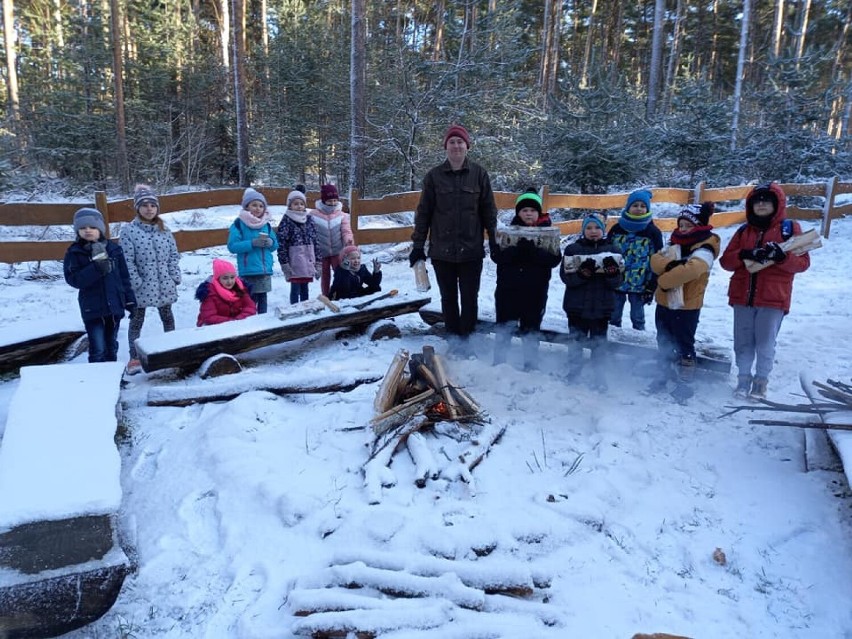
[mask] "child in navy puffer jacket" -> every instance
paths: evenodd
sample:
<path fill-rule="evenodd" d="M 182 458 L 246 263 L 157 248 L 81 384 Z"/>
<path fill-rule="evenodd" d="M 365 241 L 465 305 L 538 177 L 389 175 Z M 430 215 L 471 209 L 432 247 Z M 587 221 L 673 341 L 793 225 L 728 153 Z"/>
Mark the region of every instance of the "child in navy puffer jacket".
<path fill-rule="evenodd" d="M 382 276 L 380 264 L 376 261 L 373 262 L 373 273 L 369 271 L 366 266 L 361 264 L 361 252 L 355 245 L 345 247 L 339 255 L 340 265 L 334 270 L 334 281 L 330 289 L 329 299 L 336 300 L 365 296 L 380 291 L 381 287 Z"/>

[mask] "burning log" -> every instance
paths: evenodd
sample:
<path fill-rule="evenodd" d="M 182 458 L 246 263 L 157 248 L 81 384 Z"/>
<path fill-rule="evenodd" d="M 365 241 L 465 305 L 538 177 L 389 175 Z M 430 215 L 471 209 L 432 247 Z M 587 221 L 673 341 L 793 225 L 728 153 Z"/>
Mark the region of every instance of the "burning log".
<path fill-rule="evenodd" d="M 402 404 L 395 406 L 373 418 L 370 423 L 374 433 L 379 436 L 405 422 L 413 416 L 424 409 L 434 401 L 435 392 L 430 389 L 408 400 Z"/>

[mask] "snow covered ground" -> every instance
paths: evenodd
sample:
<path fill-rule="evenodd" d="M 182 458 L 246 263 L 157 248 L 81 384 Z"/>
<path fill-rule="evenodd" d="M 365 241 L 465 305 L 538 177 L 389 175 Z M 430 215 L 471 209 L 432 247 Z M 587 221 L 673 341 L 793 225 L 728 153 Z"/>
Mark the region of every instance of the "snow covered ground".
<path fill-rule="evenodd" d="M 139 570 L 128 578 L 114 608 L 99 621 L 70 637 L 285 638 L 294 636 L 293 594 L 329 582 L 328 565 L 348 561 L 433 566 L 452 559 L 475 576 L 516 574 L 520 570 L 553 577 L 549 588 L 537 590 L 530 603 L 489 599 L 482 612 L 461 609 L 439 598 L 429 603 L 396 602 L 402 618 L 450 622 L 433 630 L 385 632 L 388 638 L 583 637 L 622 639 L 636 632 L 666 632 L 696 637 L 852 638 L 852 502 L 843 476 L 828 471 L 804 472 L 803 435 L 799 429 L 748 425 L 748 413 L 717 419 L 731 399 L 732 378 L 704 373 L 697 380 L 697 395 L 685 406 L 642 394 L 649 371 L 621 358 L 612 361 L 608 392 L 565 381 L 566 350 L 544 344 L 540 372 L 522 373 L 517 342 L 507 364 L 491 367 L 491 337 L 475 338 L 479 357 L 460 359 L 415 315 L 397 318 L 403 339 L 371 342 L 365 337 L 337 340 L 331 332 L 255 351 L 242 358 L 254 375 L 330 381 L 385 372 L 399 347 L 415 352 L 429 344 L 448 356 L 449 373 L 508 431 L 474 473 L 474 486 L 440 480 L 415 489 L 412 464 L 406 455 L 396 455 L 392 468 L 398 481 L 379 505 L 369 505 L 363 484 L 366 432 L 377 383 L 348 392 L 280 397 L 267 392 L 246 392 L 232 401 L 179 408 L 146 406 L 148 391 L 178 383 L 170 370 L 135 377 L 121 394 L 129 437 L 122 449 L 123 511 Z M 831 240 L 812 254 L 812 269 L 796 278 L 793 308 L 782 327 L 769 398 L 798 402 L 800 369 L 818 378 L 851 379 L 852 219 L 834 221 Z M 61 279 L 33 281 L 4 267 L 0 279 L 0 331 L 19 330 L 21 323 L 43 318 L 78 318 L 74 291 Z M 702 346 L 730 354 L 733 318 L 725 296 L 728 274 L 715 266 L 698 332 Z M 192 293 L 223 248 L 184 255 L 181 265 L 184 277 L 175 311 L 178 327 L 193 327 L 198 308 Z M 413 275 L 405 260 L 385 264 L 383 289 L 413 290 Z M 495 266 L 486 260 L 480 303 L 483 314 L 492 312 Z M 554 274 L 546 320 L 563 323 L 561 283 Z M 0 381 L 0 424 L 4 424 L 17 379 Z M 288 287 L 279 273 L 274 279 L 269 308 L 286 304 Z M 613 336 L 653 343 L 653 323 L 647 333 L 611 328 Z M 160 333 L 159 318 L 150 310 L 142 336 Z M 724 567 L 712 559 L 717 547 L 728 557 Z M 446 592 L 460 594 L 460 587 L 447 577 Z M 329 597 L 342 602 L 348 593 L 329 589 Z M 724 246 L 734 229 L 720 229 Z M 120 340 L 126 357 L 126 320 Z M 46 270 L 60 275 L 61 265 L 46 265 Z M 366 247 L 367 262 L 379 249 Z"/>

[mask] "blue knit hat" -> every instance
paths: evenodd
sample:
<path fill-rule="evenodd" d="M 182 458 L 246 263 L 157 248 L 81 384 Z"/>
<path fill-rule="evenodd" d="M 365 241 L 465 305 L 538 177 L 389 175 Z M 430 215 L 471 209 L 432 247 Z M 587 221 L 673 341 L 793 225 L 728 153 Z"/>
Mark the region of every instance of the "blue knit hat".
<path fill-rule="evenodd" d="M 267 201 L 265 197 L 260 193 L 254 189 L 249 187 L 245 191 L 242 198 L 241 205 L 243 209 L 247 209 L 249 204 L 254 201 L 260 201 L 263 203 L 264 207 L 268 207 Z"/>
<path fill-rule="evenodd" d="M 650 190 L 644 189 L 639 189 L 629 194 L 626 205 L 621 215 L 620 222 L 621 227 L 630 232 L 638 232 L 644 229 L 650 222 L 652 218 L 650 203 L 653 196 Z M 636 202 L 644 202 L 646 209 L 645 215 L 635 216 L 629 213 L 630 206 Z"/>
<path fill-rule="evenodd" d="M 584 234 L 587 227 L 591 224 L 595 224 L 604 232 L 606 232 L 606 217 L 603 213 L 591 212 L 586 214 L 582 221 L 582 232 Z"/>
<path fill-rule="evenodd" d="M 95 228 L 99 230 L 101 234 L 105 234 L 105 225 L 103 216 L 97 209 L 91 208 L 81 208 L 75 212 L 72 223 L 75 233 L 78 233 L 81 228 L 88 227 Z"/>

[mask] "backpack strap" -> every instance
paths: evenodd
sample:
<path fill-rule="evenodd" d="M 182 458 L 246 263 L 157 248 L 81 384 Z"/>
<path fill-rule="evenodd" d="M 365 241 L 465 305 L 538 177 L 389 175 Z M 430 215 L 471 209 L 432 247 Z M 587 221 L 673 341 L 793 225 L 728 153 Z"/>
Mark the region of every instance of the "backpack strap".
<path fill-rule="evenodd" d="M 793 236 L 794 232 L 793 224 L 792 220 L 786 218 L 782 221 L 781 230 L 783 242 L 789 239 Z"/>

